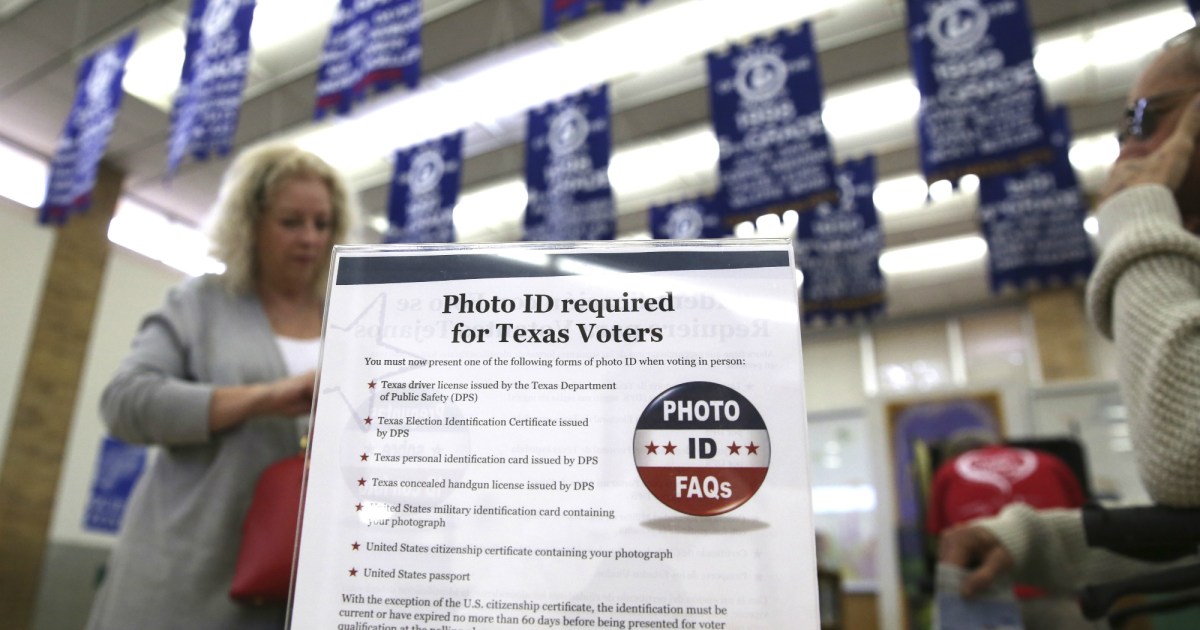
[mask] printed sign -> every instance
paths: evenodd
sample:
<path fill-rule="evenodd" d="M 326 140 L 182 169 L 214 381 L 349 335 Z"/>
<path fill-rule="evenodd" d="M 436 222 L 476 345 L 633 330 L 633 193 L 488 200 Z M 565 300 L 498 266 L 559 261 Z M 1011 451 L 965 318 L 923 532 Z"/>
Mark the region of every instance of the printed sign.
<path fill-rule="evenodd" d="M 781 32 L 768 39 L 757 40 L 745 46 L 735 46 L 723 54 L 708 53 L 707 62 L 712 122 L 720 145 L 719 164 L 719 203 L 727 226 L 754 219 L 767 212 L 779 214 L 788 209 L 802 210 L 836 198 L 832 152 L 821 117 L 822 87 L 809 22 L 794 32 Z"/>
<path fill-rule="evenodd" d="M 883 311 L 885 304 L 884 282 L 879 262 L 884 240 L 873 198 L 876 177 L 873 155 L 859 160 L 846 162 L 838 171 L 839 198 L 837 203 L 823 203 L 812 210 L 800 213 L 796 234 L 797 261 L 804 275 L 802 288 L 804 321 L 810 323 L 873 318 Z"/>
<path fill-rule="evenodd" d="M 424 144 L 396 152 L 393 178 L 390 189 L 388 213 L 390 226 L 385 242 L 430 243 L 455 241 L 453 209 L 457 201 L 461 177 L 462 151 L 462 131 Z"/>
<path fill-rule="evenodd" d="M 907 0 L 910 55 L 921 98 L 918 122 L 922 169 L 928 182 L 945 179 L 955 182 L 968 172 L 981 175 L 1009 172 L 1033 163 L 1052 160 L 1052 153 L 1046 148 L 1044 96 L 1033 64 L 1032 39 L 1024 0 Z"/>
<path fill-rule="evenodd" d="M 140 445 L 131 445 L 110 437 L 105 437 L 102 442 L 90 496 L 85 512 L 84 525 L 85 529 L 116 534 L 119 530 L 125 509 L 133 489 L 141 475 L 147 458 L 147 448 Z"/>
<path fill-rule="evenodd" d="M 317 83 L 315 118 L 320 120 L 330 109 L 342 114 L 349 112 L 353 104 L 364 99 L 369 91 L 382 92 L 401 82 L 414 89 L 419 82 L 422 51 L 420 35 L 422 25 L 421 0 L 378 0 L 371 2 L 356 0 L 341 0 L 323 49 Z"/>
<path fill-rule="evenodd" d="M 526 241 L 574 240 L 602 240 L 614 238 L 616 227 L 614 200 L 608 178 L 608 168 L 611 150 L 610 114 L 607 85 L 556 102 L 528 112 L 525 163 L 525 177 L 528 200 L 523 222 Z"/>
<path fill-rule="evenodd" d="M 1087 214 L 1087 204 L 1069 159 L 1070 134 L 1065 108 L 1058 108 L 1052 118 L 1053 124 L 1048 134 L 1054 141 L 1049 147 L 1055 157 L 1052 162 L 1033 165 L 1014 173 L 981 178 L 979 187 L 981 228 L 988 245 L 991 291 L 998 293 L 1049 286 L 1063 286 L 1085 282 L 1094 264 L 1094 254 L 1083 224 Z"/>
<path fill-rule="evenodd" d="M 100 160 L 107 149 L 123 94 L 121 86 L 127 60 L 134 44 L 136 33 L 131 33 L 112 45 L 85 59 L 77 74 L 75 98 L 50 166 L 46 198 L 38 217 L 41 224 L 64 224 L 72 212 L 82 212 L 89 207 Z"/>
<path fill-rule="evenodd" d="M 720 238 L 731 234 L 730 230 L 722 223 L 720 214 L 710 197 L 696 197 L 672 203 L 652 206 L 649 211 L 649 222 L 652 239 L 679 239 Z"/>
<path fill-rule="evenodd" d="M 819 627 L 819 616 L 796 290 L 790 243 L 782 238 L 751 242 L 640 242 L 338 247 L 335 253 L 309 451 L 308 474 L 290 615 L 292 629 L 384 624 L 463 629 L 548 626 L 776 629 Z"/>
<path fill-rule="evenodd" d="M 238 121 L 242 94 L 249 65 L 250 32 L 256 0 L 193 0 L 187 28 L 186 50 L 180 86 L 175 99 L 171 116 L 171 133 L 168 146 L 168 173 L 174 174 L 188 152 L 197 160 L 206 160 L 211 154 L 226 155 L 231 148 Z"/>

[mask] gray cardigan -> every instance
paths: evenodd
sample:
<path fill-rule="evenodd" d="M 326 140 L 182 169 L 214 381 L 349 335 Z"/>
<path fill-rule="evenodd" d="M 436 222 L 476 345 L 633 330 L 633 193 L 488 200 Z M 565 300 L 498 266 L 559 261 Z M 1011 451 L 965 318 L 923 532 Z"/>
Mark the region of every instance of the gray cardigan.
<path fill-rule="evenodd" d="M 159 452 L 134 492 L 89 621 L 88 629 L 236 628 L 280 628 L 283 624 L 282 608 L 252 608 L 232 602 L 228 594 L 241 536 L 241 527 L 258 477 L 268 465 L 299 451 L 294 418 L 254 418 L 217 434 L 210 433 L 207 422 L 213 388 L 270 381 L 287 376 L 270 324 L 256 296 L 230 294 L 213 275 L 186 281 L 171 290 L 163 307 L 145 318 L 128 355 L 103 393 L 101 405 L 105 422 L 112 435 L 128 442 L 157 445 Z"/>

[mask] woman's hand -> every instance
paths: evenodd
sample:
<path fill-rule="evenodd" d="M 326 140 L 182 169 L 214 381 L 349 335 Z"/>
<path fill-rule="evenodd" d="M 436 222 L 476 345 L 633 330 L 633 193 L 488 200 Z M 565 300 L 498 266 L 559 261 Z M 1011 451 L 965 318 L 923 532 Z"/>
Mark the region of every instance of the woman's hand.
<path fill-rule="evenodd" d="M 979 526 L 965 525 L 950 529 L 943 533 L 939 542 L 939 561 L 960 567 L 969 571 L 961 584 L 961 596 L 969 598 L 987 589 L 1003 573 L 1011 571 L 1015 563 L 1011 554 L 990 531 Z"/>
<path fill-rule="evenodd" d="M 307 414 L 311 411 L 312 401 L 315 383 L 315 372 L 310 372 L 286 378 L 267 384 L 269 391 L 269 401 L 261 412 L 265 415 L 272 415 L 293 416 Z"/>
<path fill-rule="evenodd" d="M 311 410 L 316 373 L 312 371 L 266 383 L 242 386 L 221 387 L 214 390 L 209 413 L 209 428 L 213 433 L 233 427 L 252 417 L 259 416 L 294 416 L 308 414 Z"/>

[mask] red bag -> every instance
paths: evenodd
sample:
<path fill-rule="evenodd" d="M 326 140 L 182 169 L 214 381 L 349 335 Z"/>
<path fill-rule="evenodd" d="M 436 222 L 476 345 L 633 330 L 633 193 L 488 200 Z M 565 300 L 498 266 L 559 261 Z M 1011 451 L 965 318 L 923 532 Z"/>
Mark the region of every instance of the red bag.
<path fill-rule="evenodd" d="M 289 594 L 303 480 L 305 457 L 303 453 L 274 463 L 264 471 L 257 482 L 250 508 L 244 520 L 241 543 L 229 597 L 241 602 L 253 604 L 286 603 Z"/>

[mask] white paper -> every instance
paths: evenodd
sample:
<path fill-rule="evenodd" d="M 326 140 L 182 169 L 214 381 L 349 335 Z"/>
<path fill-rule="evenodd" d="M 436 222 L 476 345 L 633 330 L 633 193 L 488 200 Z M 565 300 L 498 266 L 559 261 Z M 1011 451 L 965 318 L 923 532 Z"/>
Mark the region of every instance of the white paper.
<path fill-rule="evenodd" d="M 338 248 L 328 302 L 291 618 L 291 628 L 438 630 L 517 627 L 702 628 L 816 628 L 819 622 L 795 279 L 789 244 L 778 241 L 721 242 Z M 369 278 L 372 284 L 338 284 L 351 269 L 392 269 Z M 689 403 L 664 392 L 701 397 Z"/>

